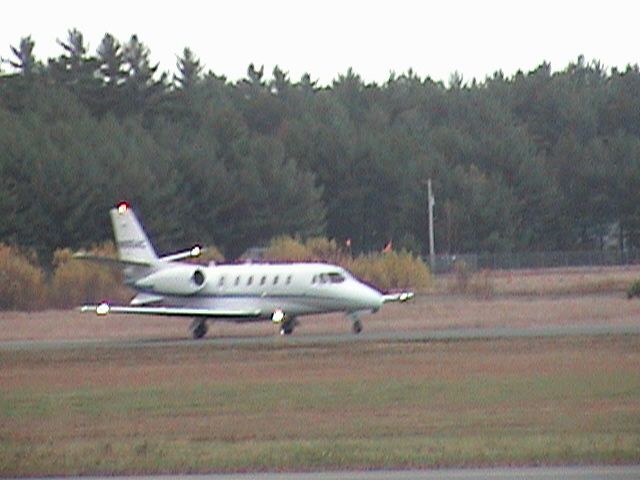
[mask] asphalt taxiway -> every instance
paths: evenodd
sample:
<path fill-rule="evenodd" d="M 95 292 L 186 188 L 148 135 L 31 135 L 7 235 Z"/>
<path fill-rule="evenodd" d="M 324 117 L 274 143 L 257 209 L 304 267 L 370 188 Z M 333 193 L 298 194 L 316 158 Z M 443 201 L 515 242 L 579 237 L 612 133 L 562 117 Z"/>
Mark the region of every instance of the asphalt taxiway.
<path fill-rule="evenodd" d="M 515 468 L 476 469 L 409 470 L 393 471 L 372 471 L 358 472 L 350 471 L 291 473 L 264 473 L 213 475 L 172 475 L 150 476 L 120 477 L 74 477 L 78 480 L 251 480 L 358 480 L 525 480 L 638 480 L 640 476 L 640 465 L 634 466 L 579 466 L 557 467 Z M 57 480 L 48 477 L 47 480 Z"/>
<path fill-rule="evenodd" d="M 279 347 L 324 344 L 341 344 L 357 342 L 388 342 L 421 343 L 438 341 L 489 340 L 499 339 L 544 338 L 571 336 L 634 335 L 640 335 L 640 324 L 631 324 L 617 325 L 608 324 L 604 325 L 579 325 L 547 326 L 523 328 L 500 327 L 490 328 L 467 328 L 436 330 L 402 331 L 392 331 L 355 334 L 335 334 L 305 335 L 303 331 L 289 336 L 219 337 L 211 336 L 196 341 L 190 338 L 122 339 L 113 340 L 95 339 L 57 340 L 21 340 L 0 342 L 0 350 L 37 350 L 93 348 L 142 348 L 188 346 L 206 346 L 219 345 L 224 347 L 250 345 Z"/>

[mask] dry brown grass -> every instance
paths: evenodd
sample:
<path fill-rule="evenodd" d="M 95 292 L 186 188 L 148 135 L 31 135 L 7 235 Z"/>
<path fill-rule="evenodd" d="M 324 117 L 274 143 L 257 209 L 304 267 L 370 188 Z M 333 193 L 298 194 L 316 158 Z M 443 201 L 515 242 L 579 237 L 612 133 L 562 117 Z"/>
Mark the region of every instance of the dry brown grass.
<path fill-rule="evenodd" d="M 640 278 L 640 266 L 629 266 L 627 267 L 593 267 L 527 270 L 485 270 L 475 273 L 460 271 L 454 274 L 438 276 L 434 288 L 434 292 L 445 293 L 467 293 L 483 297 L 487 291 L 492 295 L 534 295 L 539 296 L 556 295 L 604 293 L 624 293 L 632 282 Z"/>

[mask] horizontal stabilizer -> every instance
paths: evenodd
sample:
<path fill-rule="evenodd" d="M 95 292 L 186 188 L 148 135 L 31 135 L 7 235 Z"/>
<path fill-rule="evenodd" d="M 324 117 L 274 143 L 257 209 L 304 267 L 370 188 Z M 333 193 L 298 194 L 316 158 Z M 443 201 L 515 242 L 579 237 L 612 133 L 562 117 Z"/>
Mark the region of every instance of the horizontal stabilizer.
<path fill-rule="evenodd" d="M 116 258 L 100 256 L 93 255 L 82 252 L 78 252 L 73 255 L 72 258 L 101 264 L 113 267 L 120 268 L 128 266 L 151 267 L 151 263 L 143 261 L 131 260 L 121 260 Z"/>
<path fill-rule="evenodd" d="M 99 315 L 105 315 L 110 313 L 119 314 L 137 314 L 148 315 L 197 317 L 218 318 L 253 318 L 261 316 L 261 310 L 227 310 L 203 308 L 181 307 L 155 306 L 112 306 L 105 303 L 97 305 L 86 305 L 81 307 L 81 312 L 94 312 Z"/>
<path fill-rule="evenodd" d="M 383 294 L 383 303 L 394 302 L 404 302 L 409 300 L 414 297 L 414 292 L 398 292 L 400 293 Z"/>
<path fill-rule="evenodd" d="M 181 260 L 187 258 L 195 258 L 200 256 L 205 249 L 199 246 L 200 245 L 196 245 L 190 249 L 186 251 L 180 252 L 173 254 L 161 257 L 160 260 L 164 262 L 171 262 Z"/>

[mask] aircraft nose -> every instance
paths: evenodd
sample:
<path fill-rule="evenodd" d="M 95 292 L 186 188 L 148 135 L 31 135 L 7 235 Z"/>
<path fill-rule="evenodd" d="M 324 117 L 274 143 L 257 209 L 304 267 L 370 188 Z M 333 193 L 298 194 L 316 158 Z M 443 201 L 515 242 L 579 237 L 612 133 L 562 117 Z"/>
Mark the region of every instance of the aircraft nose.
<path fill-rule="evenodd" d="M 383 295 L 375 289 L 364 284 L 360 284 L 360 289 L 359 296 L 361 300 L 363 310 L 364 309 L 370 309 L 374 312 L 380 309 L 383 303 Z"/>

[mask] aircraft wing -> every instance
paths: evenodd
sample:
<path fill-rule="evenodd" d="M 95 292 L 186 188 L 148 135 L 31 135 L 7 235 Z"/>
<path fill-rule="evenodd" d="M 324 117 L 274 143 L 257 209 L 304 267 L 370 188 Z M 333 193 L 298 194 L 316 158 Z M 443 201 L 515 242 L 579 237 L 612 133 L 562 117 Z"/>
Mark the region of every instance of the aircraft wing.
<path fill-rule="evenodd" d="M 396 293 L 389 293 L 383 295 L 383 303 L 392 302 L 404 302 L 409 300 L 413 298 L 415 294 L 412 292 L 400 292 Z"/>
<path fill-rule="evenodd" d="M 123 314 L 138 314 L 164 316 L 176 316 L 218 318 L 242 318 L 259 317 L 261 313 L 260 309 L 248 310 L 229 310 L 202 308 L 184 307 L 148 306 L 112 306 L 105 303 L 97 305 L 85 305 L 80 308 L 81 312 L 94 312 L 99 315 L 106 315 L 110 313 Z"/>

